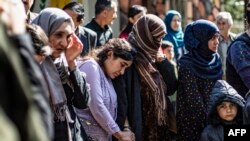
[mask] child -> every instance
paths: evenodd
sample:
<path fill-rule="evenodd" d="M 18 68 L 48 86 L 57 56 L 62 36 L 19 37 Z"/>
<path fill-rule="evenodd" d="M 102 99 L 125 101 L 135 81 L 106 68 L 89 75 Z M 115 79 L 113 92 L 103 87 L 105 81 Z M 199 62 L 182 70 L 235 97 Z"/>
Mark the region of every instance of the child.
<path fill-rule="evenodd" d="M 163 53 L 167 60 L 168 59 L 170 61 L 174 61 L 174 55 L 175 57 L 174 53 L 173 44 L 171 42 L 167 41 L 162 41 L 161 49 Z"/>
<path fill-rule="evenodd" d="M 244 106 L 245 102 L 244 98 L 240 95 L 239 95 L 237 91 L 225 81 L 223 80 L 217 80 L 212 90 L 208 106 L 208 121 L 209 123 L 205 128 L 202 133 L 200 141 L 223 141 L 224 139 L 224 130 L 223 126 L 226 125 L 239 125 L 243 123 L 242 114 L 242 110 Z"/>

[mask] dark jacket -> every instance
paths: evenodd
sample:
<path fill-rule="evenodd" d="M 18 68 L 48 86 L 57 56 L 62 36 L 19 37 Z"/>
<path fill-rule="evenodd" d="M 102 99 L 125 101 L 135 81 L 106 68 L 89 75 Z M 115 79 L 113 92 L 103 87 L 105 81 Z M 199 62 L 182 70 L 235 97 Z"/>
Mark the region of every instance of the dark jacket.
<path fill-rule="evenodd" d="M 65 66 L 64 66 L 63 62 L 57 62 L 59 63 L 55 63 L 55 65 L 60 76 L 63 87 L 66 95 L 68 108 L 70 113 L 70 116 L 73 121 L 68 123 L 71 130 L 72 136 L 73 141 L 87 141 L 87 136 L 84 130 L 79 121 L 79 119 L 76 115 L 74 108 L 75 107 L 79 109 L 83 109 L 87 108 L 90 99 L 89 98 L 89 93 L 86 81 L 80 71 L 76 68 L 75 70 L 69 71 L 67 67 Z M 59 137 L 57 139 L 58 141 L 62 141 L 63 140 L 68 141 L 67 136 L 67 125 L 63 123 L 59 123 L 55 125 L 55 129 L 60 132 L 57 137 Z"/>
<path fill-rule="evenodd" d="M 122 131 L 123 127 L 124 129 L 124 125 L 126 117 L 128 117 L 128 119 L 132 132 L 134 132 L 135 133 L 136 141 L 142 141 L 142 119 L 141 104 L 140 91 L 141 87 L 140 82 L 140 77 L 136 69 L 134 64 L 132 64 L 125 72 L 125 74 L 116 78 L 112 80 L 115 90 L 117 94 L 118 107 L 117 112 L 117 117 L 116 121 Z"/>
<path fill-rule="evenodd" d="M 107 42 L 108 42 L 109 39 L 113 38 L 113 32 L 111 27 L 109 26 L 105 26 L 104 30 L 99 24 L 98 26 L 98 24 L 94 19 L 94 18 L 84 27 L 86 27 L 94 31 L 95 33 L 96 31 L 97 37 L 97 42 L 96 47 L 99 47 L 103 45 Z"/>
<path fill-rule="evenodd" d="M 226 78 L 227 82 L 237 90 L 242 97 L 245 97 L 245 95 L 248 91 L 250 88 L 250 78 L 249 74 L 250 68 L 250 37 L 245 33 L 244 33 L 240 35 L 239 36 L 235 41 L 231 43 L 230 47 L 228 48 L 226 64 Z"/>
<path fill-rule="evenodd" d="M 1 132 L 0 139 L 5 140 L 14 139 L 22 141 L 47 141 L 51 137 L 49 137 L 51 129 L 46 122 L 42 122 L 42 119 L 47 120 L 49 116 L 49 111 L 48 104 L 45 98 L 41 84 L 41 82 L 37 76 L 39 72 L 35 72 L 34 66 L 37 67 L 37 64 L 32 64 L 35 62 L 29 51 L 25 51 L 25 48 L 31 46 L 31 41 L 29 38 L 25 38 L 29 35 L 25 34 L 19 35 L 11 38 L 7 34 L 7 30 L 0 19 L 0 37 L 1 35 L 0 44 L 0 91 L 0 110 Z M 37 83 L 33 83 L 32 79 L 38 81 Z M 41 98 L 39 102 L 37 98 Z M 31 72 L 33 75 L 29 76 Z M 22 48 L 24 51 L 21 52 Z"/>
<path fill-rule="evenodd" d="M 90 51 L 96 47 L 97 39 L 97 34 L 92 30 L 85 27 L 79 26 L 76 31 L 76 34 L 79 38 L 83 44 L 84 46 L 82 53 L 81 51 L 81 56 L 87 55 Z"/>
<path fill-rule="evenodd" d="M 211 95 L 209 100 L 208 111 L 208 121 L 209 123 L 205 128 L 202 133 L 200 141 L 224 141 L 224 127 L 222 126 L 229 125 L 238 125 L 243 123 L 242 114 L 242 110 L 244 106 L 245 102 L 244 98 L 240 96 L 236 90 L 225 81 L 223 80 L 218 80 L 215 84 L 212 90 Z M 226 101 L 234 103 L 238 106 L 238 110 L 237 115 L 233 121 L 225 121 L 221 119 L 218 115 L 216 107 L 224 101 Z"/>
<path fill-rule="evenodd" d="M 246 103 L 244 108 L 243 109 L 243 120 L 244 124 L 250 125 L 250 90 L 249 90 L 246 96 Z"/>
<path fill-rule="evenodd" d="M 126 117 L 127 115 L 131 130 L 135 133 L 136 141 L 141 141 L 143 140 L 142 135 L 142 118 L 143 120 L 142 113 L 141 92 L 141 84 L 140 80 L 141 80 L 139 75 L 134 64 L 132 64 L 125 72 L 125 74 L 113 80 L 113 84 L 117 94 L 118 104 L 117 116 L 117 120 L 116 121 L 120 128 L 121 130 L 122 128 L 123 130 Z M 172 95 L 177 89 L 177 77 L 175 73 L 175 69 L 171 66 L 170 62 L 166 60 L 163 61 L 157 64 L 157 69 L 158 67 L 159 71 L 163 77 L 165 83 L 166 83 L 168 90 L 166 95 Z M 174 110 L 173 109 L 172 105 L 168 104 L 168 108 L 172 110 Z M 166 96 L 168 103 L 170 103 L 167 96 Z M 175 120 L 170 123 L 175 124 Z M 169 117 L 169 119 L 173 118 L 175 117 Z"/>

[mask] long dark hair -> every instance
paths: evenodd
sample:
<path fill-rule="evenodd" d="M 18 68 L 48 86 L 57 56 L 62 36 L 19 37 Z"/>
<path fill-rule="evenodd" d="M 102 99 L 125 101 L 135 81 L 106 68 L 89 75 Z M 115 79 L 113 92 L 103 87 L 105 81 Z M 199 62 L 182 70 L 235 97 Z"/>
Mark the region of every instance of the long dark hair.
<path fill-rule="evenodd" d="M 111 39 L 105 44 L 99 48 L 92 51 L 89 56 L 83 58 L 83 60 L 86 59 L 90 57 L 94 58 L 96 60 L 100 66 L 103 66 L 104 62 L 108 57 L 108 53 L 111 51 L 113 52 L 114 58 L 119 58 L 123 59 L 127 61 L 132 61 L 135 59 L 136 55 L 136 51 L 130 44 L 127 40 L 119 38 L 115 38 Z"/>

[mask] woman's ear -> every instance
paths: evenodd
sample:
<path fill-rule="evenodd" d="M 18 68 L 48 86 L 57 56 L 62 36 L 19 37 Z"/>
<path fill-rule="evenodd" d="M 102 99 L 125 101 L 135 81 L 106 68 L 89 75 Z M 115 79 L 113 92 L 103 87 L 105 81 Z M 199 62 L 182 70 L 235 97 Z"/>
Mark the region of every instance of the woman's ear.
<path fill-rule="evenodd" d="M 113 51 L 109 50 L 111 51 L 108 51 L 107 56 L 107 58 L 113 57 Z"/>

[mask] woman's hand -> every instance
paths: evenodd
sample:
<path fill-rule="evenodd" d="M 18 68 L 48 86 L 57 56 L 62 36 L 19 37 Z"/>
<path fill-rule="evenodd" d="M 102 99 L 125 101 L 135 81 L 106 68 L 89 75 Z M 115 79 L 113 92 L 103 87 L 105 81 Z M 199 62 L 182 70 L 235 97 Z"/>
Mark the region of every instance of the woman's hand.
<path fill-rule="evenodd" d="M 127 131 L 120 131 L 115 133 L 114 136 L 120 141 L 135 141 L 135 136 L 133 132 L 129 130 L 125 130 Z"/>
<path fill-rule="evenodd" d="M 76 65 L 76 62 L 75 61 L 78 56 L 79 56 L 83 49 L 83 45 L 80 40 L 75 34 L 74 32 L 71 36 L 71 40 L 65 52 L 65 57 L 66 55 L 67 60 L 70 70 L 71 70 L 75 69 Z"/>

